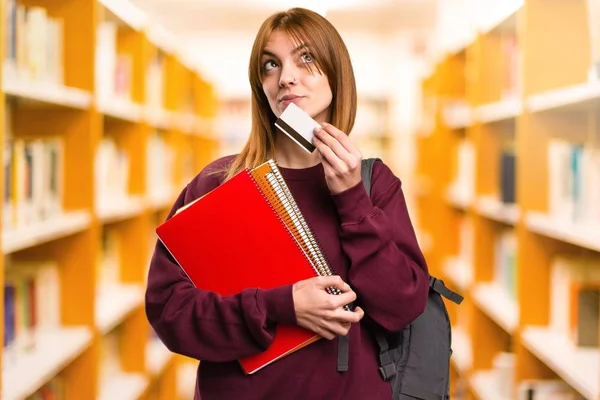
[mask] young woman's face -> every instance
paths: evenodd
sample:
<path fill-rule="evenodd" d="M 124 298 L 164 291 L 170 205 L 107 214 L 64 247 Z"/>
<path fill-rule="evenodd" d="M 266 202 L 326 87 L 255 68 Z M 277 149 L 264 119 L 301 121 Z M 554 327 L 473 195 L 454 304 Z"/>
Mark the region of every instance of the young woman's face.
<path fill-rule="evenodd" d="M 327 77 L 317 71 L 316 65 L 312 67 L 312 72 L 306 68 L 306 64 L 314 63 L 312 56 L 307 48 L 295 45 L 285 32 L 276 29 L 271 35 L 261 57 L 262 87 L 274 114 L 279 117 L 289 104 L 293 102 L 319 122 L 326 122 L 329 117 L 329 110 L 332 100 L 332 94 Z"/>

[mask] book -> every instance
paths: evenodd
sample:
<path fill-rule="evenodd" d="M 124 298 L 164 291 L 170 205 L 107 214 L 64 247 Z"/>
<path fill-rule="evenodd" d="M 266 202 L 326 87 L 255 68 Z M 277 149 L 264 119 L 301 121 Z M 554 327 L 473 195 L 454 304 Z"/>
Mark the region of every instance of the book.
<path fill-rule="evenodd" d="M 313 268 L 318 275 L 323 276 L 328 276 L 332 275 L 331 270 L 324 257 L 316 240 L 297 205 L 282 176 L 273 160 L 269 160 L 251 171 L 252 176 L 269 202 L 309 259 Z M 327 291 L 331 294 L 340 294 L 341 292 L 335 288 L 328 288 Z M 349 305 L 343 308 L 350 310 Z"/>
<path fill-rule="evenodd" d="M 291 284 L 320 275 L 331 275 L 331 270 L 307 224 L 297 206 L 274 161 L 270 160 L 253 170 L 245 169 L 207 194 L 182 207 L 169 219 L 157 227 L 156 232 L 160 240 L 195 286 L 200 289 L 218 293 L 224 296 L 236 294 L 247 288 L 258 288 L 267 289 Z M 275 337 L 269 348 L 261 353 L 240 359 L 240 363 L 245 374 L 251 374 L 279 359 L 319 339 L 316 334 L 297 326 L 279 324 L 276 328 Z M 327 291 L 332 294 L 340 294 L 339 290 L 331 288 Z"/>

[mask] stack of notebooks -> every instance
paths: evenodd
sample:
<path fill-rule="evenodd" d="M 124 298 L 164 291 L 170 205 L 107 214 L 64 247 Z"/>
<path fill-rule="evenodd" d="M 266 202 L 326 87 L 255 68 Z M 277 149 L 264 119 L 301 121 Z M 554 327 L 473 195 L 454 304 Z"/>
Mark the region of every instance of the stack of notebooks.
<path fill-rule="evenodd" d="M 326 260 L 274 161 L 270 160 L 253 169 L 245 169 L 212 191 L 178 210 L 174 216 L 159 226 L 156 230 L 158 237 L 195 286 L 200 289 L 215 292 L 225 296 L 239 293 L 245 288 L 259 288 L 266 289 L 292 284 L 311 277 L 333 275 Z M 239 360 L 245 374 L 252 374 L 267 365 L 319 339 L 314 333 L 296 326 L 278 324 L 273 342 L 267 350 L 262 353 Z M 341 294 L 337 288 L 328 288 L 329 294 Z"/>

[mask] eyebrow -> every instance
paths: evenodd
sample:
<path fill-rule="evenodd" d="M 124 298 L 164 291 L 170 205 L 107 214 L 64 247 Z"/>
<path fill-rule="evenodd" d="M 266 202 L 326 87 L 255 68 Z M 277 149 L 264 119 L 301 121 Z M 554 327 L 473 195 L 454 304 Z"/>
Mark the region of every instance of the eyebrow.
<path fill-rule="evenodd" d="M 302 44 L 298 46 L 291 52 L 294 54 L 300 51 L 309 47 L 309 46 L 305 44 Z M 276 54 L 266 49 L 264 49 L 262 53 L 262 56 L 266 56 L 265 55 L 273 57 L 277 57 Z"/>

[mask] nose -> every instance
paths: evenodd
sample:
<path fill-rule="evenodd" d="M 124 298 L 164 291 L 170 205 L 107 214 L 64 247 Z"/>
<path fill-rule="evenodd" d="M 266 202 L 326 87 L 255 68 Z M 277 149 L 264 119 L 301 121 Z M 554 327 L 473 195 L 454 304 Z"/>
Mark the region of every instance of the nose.
<path fill-rule="evenodd" d="M 292 86 L 297 84 L 298 71 L 298 67 L 294 65 L 288 65 L 282 67 L 282 69 L 279 82 L 279 86 L 282 88 L 288 86 Z"/>

